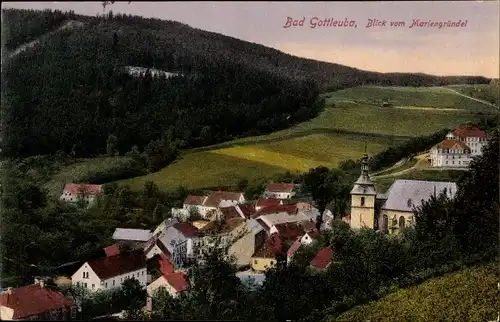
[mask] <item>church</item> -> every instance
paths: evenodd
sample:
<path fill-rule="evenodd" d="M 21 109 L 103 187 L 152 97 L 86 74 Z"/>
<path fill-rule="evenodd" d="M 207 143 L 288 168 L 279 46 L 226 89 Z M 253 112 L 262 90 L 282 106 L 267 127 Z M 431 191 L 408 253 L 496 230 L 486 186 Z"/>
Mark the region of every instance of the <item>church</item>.
<path fill-rule="evenodd" d="M 457 189 L 456 183 L 452 182 L 427 181 L 415 180 L 396 180 L 385 193 L 378 193 L 369 173 L 368 155 L 364 154 L 361 164 L 361 173 L 350 192 L 351 196 L 351 212 L 350 217 L 347 221 L 353 229 L 359 229 L 364 227 L 384 232 L 390 234 L 397 234 L 405 228 L 414 225 L 414 209 L 433 196 L 437 196 L 445 190 L 449 198 L 455 197 Z"/>

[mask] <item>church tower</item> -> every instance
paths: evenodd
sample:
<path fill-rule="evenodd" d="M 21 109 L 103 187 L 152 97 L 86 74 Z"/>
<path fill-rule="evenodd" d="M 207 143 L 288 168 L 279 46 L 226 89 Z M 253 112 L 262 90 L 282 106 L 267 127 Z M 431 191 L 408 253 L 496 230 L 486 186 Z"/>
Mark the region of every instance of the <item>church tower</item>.
<path fill-rule="evenodd" d="M 374 229 L 375 221 L 375 204 L 377 193 L 374 185 L 370 178 L 369 173 L 368 155 L 365 152 L 361 164 L 361 174 L 355 183 L 353 188 L 350 193 L 351 195 L 351 217 L 350 224 L 352 229 L 359 229 L 363 227 Z"/>

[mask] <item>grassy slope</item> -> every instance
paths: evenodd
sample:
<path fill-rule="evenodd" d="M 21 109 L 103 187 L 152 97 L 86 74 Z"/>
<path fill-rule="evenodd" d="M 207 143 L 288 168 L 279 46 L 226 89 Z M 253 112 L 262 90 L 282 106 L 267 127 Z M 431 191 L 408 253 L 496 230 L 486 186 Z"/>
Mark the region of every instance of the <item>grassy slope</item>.
<path fill-rule="evenodd" d="M 400 290 L 381 299 L 353 309 L 343 314 L 336 319 L 332 318 L 327 321 L 396 321 L 400 322 L 407 321 L 471 321 L 483 322 L 496 320 L 498 312 L 498 303 L 500 303 L 500 294 L 497 288 L 498 278 L 498 263 L 493 263 L 466 269 L 427 281 L 419 285 Z"/>
<path fill-rule="evenodd" d="M 429 134 L 446 127 L 453 127 L 460 123 L 478 118 L 470 110 L 485 109 L 482 104 L 469 100 L 463 101 L 460 96 L 435 88 L 404 88 L 358 87 L 326 94 L 329 106 L 318 117 L 288 129 L 263 136 L 244 138 L 209 147 L 187 151 L 181 160 L 157 173 L 142 177 L 120 181 L 136 189 L 141 188 L 146 180 L 154 180 L 161 188 L 170 189 L 182 185 L 195 188 L 207 186 L 231 186 L 243 177 L 251 180 L 264 177 L 269 178 L 277 172 L 292 171 L 306 171 L 310 168 L 322 165 L 335 168 L 341 160 L 360 158 L 366 141 L 369 153 L 376 153 L 391 145 L 413 136 Z M 446 108 L 460 108 L 465 110 L 458 111 L 403 109 L 375 106 L 377 98 L 383 99 L 388 95 L 392 95 L 392 100 L 401 104 L 410 104 L 414 106 Z M 413 178 L 433 178 L 442 174 L 432 173 L 412 173 Z M 390 185 L 394 179 L 381 182 L 382 186 Z M 356 100 L 360 103 L 346 102 Z M 330 106 L 335 101 L 335 107 Z"/>

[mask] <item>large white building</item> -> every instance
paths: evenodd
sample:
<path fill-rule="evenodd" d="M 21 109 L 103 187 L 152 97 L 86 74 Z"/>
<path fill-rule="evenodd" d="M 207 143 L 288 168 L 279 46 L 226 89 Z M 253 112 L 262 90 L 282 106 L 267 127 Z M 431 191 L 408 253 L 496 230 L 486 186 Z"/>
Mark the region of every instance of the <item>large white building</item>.
<path fill-rule="evenodd" d="M 205 196 L 188 195 L 183 204 L 183 208 L 172 208 L 172 216 L 176 217 L 185 218 L 189 217 L 190 211 L 195 209 L 203 218 L 214 219 L 221 215 L 219 209 L 221 207 L 228 207 L 237 205 L 245 202 L 244 194 L 240 192 L 214 191 Z"/>
<path fill-rule="evenodd" d="M 91 206 L 94 203 L 97 196 L 99 194 L 102 192 L 102 185 L 88 184 L 77 184 L 70 183 L 66 184 L 60 197 L 60 200 L 73 203 L 82 202 L 87 206 Z"/>
<path fill-rule="evenodd" d="M 482 150 L 488 143 L 488 137 L 486 132 L 471 124 L 466 124 L 459 127 L 447 135 L 445 140 L 431 148 L 430 155 L 431 167 L 462 168 L 467 168 L 474 157 L 482 154 Z"/>
<path fill-rule="evenodd" d="M 119 287 L 127 279 L 133 278 L 139 281 L 140 285 L 146 287 L 147 283 L 147 267 L 145 257 L 141 249 L 137 251 L 122 253 L 90 261 L 83 264 L 72 276 L 72 284 L 80 286 L 92 291 L 113 289 Z"/>

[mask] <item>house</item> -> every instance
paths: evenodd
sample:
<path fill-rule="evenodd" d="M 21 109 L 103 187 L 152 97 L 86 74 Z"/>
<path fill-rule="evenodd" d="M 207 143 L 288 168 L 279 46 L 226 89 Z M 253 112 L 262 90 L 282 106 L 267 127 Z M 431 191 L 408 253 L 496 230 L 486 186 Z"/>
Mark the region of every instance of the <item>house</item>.
<path fill-rule="evenodd" d="M 213 220 L 217 218 L 220 214 L 218 210 L 219 207 L 227 207 L 246 202 L 243 193 L 237 192 L 218 191 L 216 192 L 211 192 L 206 196 L 201 196 L 189 195 L 185 200 L 181 209 L 173 208 L 172 211 L 172 215 L 176 217 L 187 218 L 192 211 L 196 211 L 204 218 Z"/>
<path fill-rule="evenodd" d="M 260 198 L 256 201 L 255 206 L 255 211 L 258 211 L 263 208 L 267 207 L 278 206 L 283 204 L 283 203 L 281 199 L 267 198 Z"/>
<path fill-rule="evenodd" d="M 252 216 L 253 219 L 257 218 L 261 216 L 274 214 L 283 213 L 292 214 L 296 214 L 298 211 L 296 204 L 292 204 L 288 205 L 275 205 L 264 207 L 255 212 Z"/>
<path fill-rule="evenodd" d="M 271 228 L 276 225 L 286 223 L 306 223 L 312 221 L 306 214 L 302 213 L 282 211 L 283 212 L 279 212 L 268 214 L 262 215 L 256 218 L 260 224 L 265 224 L 264 227 L 271 234 Z"/>
<path fill-rule="evenodd" d="M 273 234 L 252 257 L 251 267 L 253 271 L 258 272 L 262 272 L 266 270 L 275 266 L 277 262 L 277 257 L 283 254 L 283 244 L 281 238 L 277 234 Z"/>
<path fill-rule="evenodd" d="M 176 268 L 182 267 L 187 263 L 187 259 L 196 257 L 200 245 L 199 230 L 190 223 L 176 223 L 151 238 L 144 247 L 144 254 L 148 259 L 157 254 L 163 254 L 171 259 Z"/>
<path fill-rule="evenodd" d="M 270 230 L 270 235 L 275 234 L 279 235 L 282 241 L 288 241 L 286 240 L 292 241 L 297 239 L 297 237 L 303 236 L 305 233 L 304 229 L 299 225 L 295 223 L 291 222 L 287 222 L 285 223 L 277 224 L 271 227 Z"/>
<path fill-rule="evenodd" d="M 244 218 L 248 219 L 252 218 L 253 215 L 256 211 L 255 205 L 251 203 L 243 203 L 245 204 L 241 204 L 237 205 L 237 206 L 240 211 L 244 216 Z"/>
<path fill-rule="evenodd" d="M 321 235 L 320 234 L 317 230 L 312 230 L 301 236 L 300 241 L 300 243 L 304 245 L 308 245 L 310 244 Z"/>
<path fill-rule="evenodd" d="M 136 229 L 120 228 L 116 228 L 113 234 L 112 239 L 116 240 L 120 245 L 126 244 L 132 246 L 132 248 L 136 248 L 141 247 L 153 236 L 150 230 Z"/>
<path fill-rule="evenodd" d="M 221 220 L 213 221 L 204 227 L 201 231 L 203 235 L 203 242 L 202 242 L 204 246 L 215 246 L 214 238 L 218 238 L 220 243 L 219 247 L 224 247 L 232 245 L 236 241 L 247 233 L 247 227 L 245 219 L 238 217 L 232 217 L 230 218 L 222 218 Z"/>
<path fill-rule="evenodd" d="M 488 136 L 486 132 L 482 130 L 476 125 L 469 123 L 462 125 L 455 129 L 452 133 L 448 134 L 447 138 L 451 138 L 464 143 L 470 148 L 472 156 L 478 156 L 482 154 L 482 150 L 488 143 Z"/>
<path fill-rule="evenodd" d="M 166 229 L 170 227 L 179 222 L 177 218 L 168 218 L 158 225 L 156 229 L 153 231 L 152 236 L 157 235 Z"/>
<path fill-rule="evenodd" d="M 397 233 L 406 227 L 413 225 L 414 221 L 414 215 L 413 211 L 414 207 L 418 207 L 424 201 L 430 199 L 432 195 L 438 195 L 446 189 L 449 197 L 453 198 L 457 190 L 456 184 L 452 182 L 443 182 L 412 180 L 396 180 L 391 186 L 385 194 L 378 194 L 372 181 L 369 175 L 368 162 L 368 156 L 365 154 L 361 163 L 361 174 L 351 191 L 351 212 L 347 221 L 353 229 L 359 229 L 364 227 L 372 229 L 377 229 L 387 233 L 393 234 Z"/>
<path fill-rule="evenodd" d="M 91 291 L 104 290 L 120 287 L 124 280 L 131 278 L 137 279 L 141 285 L 146 286 L 147 280 L 147 270 L 146 259 L 143 253 L 142 249 L 128 252 L 123 252 L 117 255 L 109 256 L 85 262 L 72 276 L 72 284 L 81 286 Z"/>
<path fill-rule="evenodd" d="M 452 139 L 446 139 L 431 148 L 430 152 L 431 166 L 434 167 L 462 168 L 468 167 L 470 162 L 472 159 L 472 155 L 471 150 L 464 142 Z"/>
<path fill-rule="evenodd" d="M 102 185 L 88 184 L 77 184 L 70 183 L 66 184 L 59 199 L 67 202 L 71 202 L 75 203 L 80 201 L 89 207 L 95 202 L 96 198 L 102 191 Z"/>
<path fill-rule="evenodd" d="M 185 273 L 181 272 L 176 272 L 174 267 L 165 256 L 160 255 L 159 260 L 160 267 L 160 271 L 161 275 L 157 279 L 147 286 L 147 293 L 149 297 L 153 297 L 158 288 L 164 287 L 169 294 L 173 297 L 175 297 L 182 292 L 186 290 L 188 286 L 188 282 Z"/>
<path fill-rule="evenodd" d="M 452 199 L 455 195 L 457 191 L 456 183 L 452 182 L 422 181 L 418 180 L 396 180 L 389 189 L 386 195 L 386 199 L 381 208 L 379 218 L 379 226 L 381 231 L 393 234 L 400 232 L 406 227 L 411 227 L 414 223 L 414 208 L 420 206 L 423 201 L 427 201 L 433 196 L 437 196 L 441 193 L 446 190 L 448 197 Z"/>
<path fill-rule="evenodd" d="M 66 320 L 75 319 L 77 309 L 74 302 L 66 298 L 59 292 L 45 286 L 44 281 L 39 281 L 35 284 L 17 288 L 9 288 L 1 293 L 0 298 L 0 320 Z"/>
<path fill-rule="evenodd" d="M 332 249 L 327 247 L 321 249 L 310 262 L 310 266 L 315 269 L 318 270 L 322 271 L 328 268 L 331 263 L 332 263 L 333 259 L 334 253 Z"/>
<path fill-rule="evenodd" d="M 292 183 L 273 182 L 273 183 L 268 184 L 264 192 L 264 196 L 267 198 L 284 199 L 289 199 L 295 195 L 294 189 L 295 185 Z"/>
<path fill-rule="evenodd" d="M 303 244 L 302 245 L 301 238 L 303 237 L 298 237 L 290 247 L 287 252 L 287 265 L 289 265 L 293 259 L 293 257 L 296 252 Z"/>
<path fill-rule="evenodd" d="M 255 219 L 250 219 L 245 222 L 246 227 L 241 229 L 243 231 L 241 237 L 236 239 L 232 245 L 228 248 L 228 254 L 235 257 L 237 266 L 240 267 L 248 266 L 250 264 L 252 255 L 259 249 L 261 248 L 266 239 L 267 234 L 263 227 L 257 223 Z"/>

